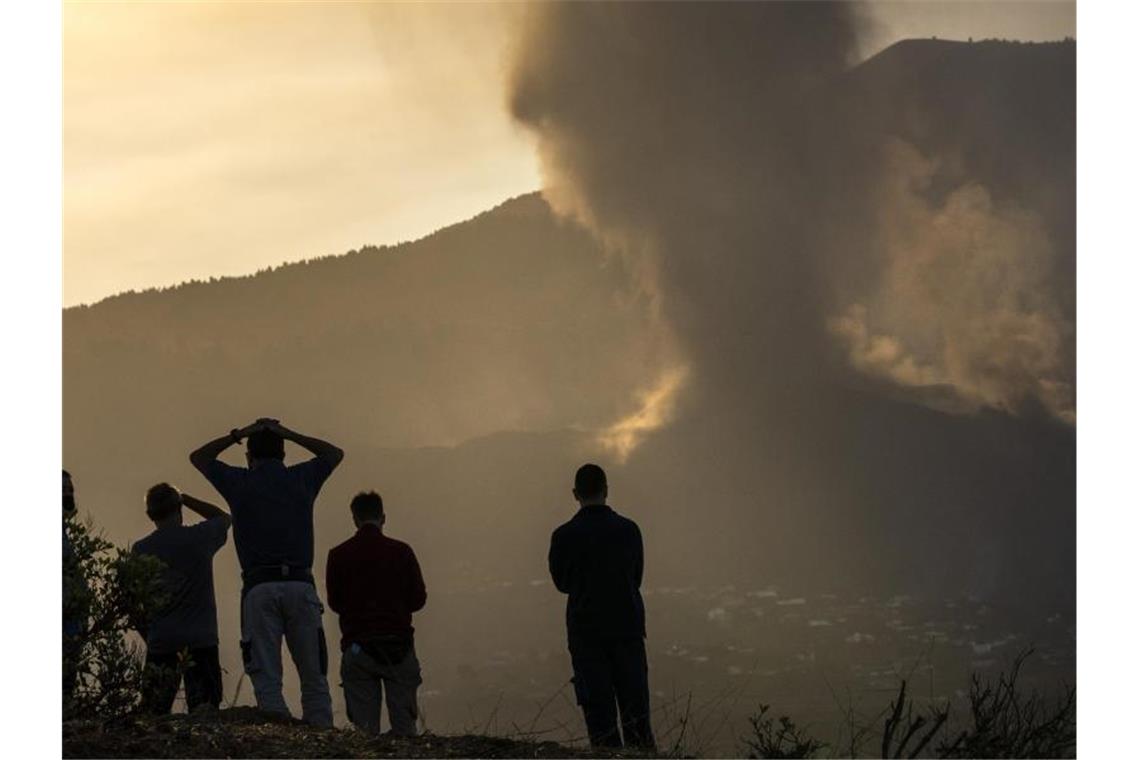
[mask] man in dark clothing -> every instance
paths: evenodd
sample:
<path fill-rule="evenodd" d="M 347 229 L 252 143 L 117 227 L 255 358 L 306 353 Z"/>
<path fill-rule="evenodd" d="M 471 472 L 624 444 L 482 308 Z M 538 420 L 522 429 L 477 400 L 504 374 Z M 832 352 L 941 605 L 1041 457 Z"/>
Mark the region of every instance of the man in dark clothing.
<path fill-rule="evenodd" d="M 595 464 L 585 464 L 576 473 L 573 494 L 581 507 L 575 516 L 553 532 L 549 555 L 550 574 L 558 590 L 568 595 L 566 618 L 576 697 L 583 710 L 592 746 L 621 747 L 623 738 L 627 747 L 654 748 L 650 719 L 647 658 L 645 648 L 645 612 L 640 590 L 643 571 L 643 541 L 637 524 L 606 505 L 608 489 L 604 471 Z M 621 715 L 621 737 L 617 725 L 618 709 Z"/>
<path fill-rule="evenodd" d="M 164 563 L 163 587 L 169 599 L 156 619 L 145 621 L 147 686 L 142 710 L 156 714 L 170 713 L 180 680 L 184 680 L 188 712 L 203 706 L 218 708 L 222 697 L 221 671 L 218 656 L 217 616 L 212 568 L 214 555 L 224 545 L 231 522 L 230 516 L 216 506 L 179 492 L 169 484 L 161 483 L 150 488 L 146 496 L 147 515 L 155 524 L 155 530 L 132 546 L 132 553 L 152 556 Z M 183 525 L 182 506 L 200 515 L 204 520 L 191 526 Z"/>
<path fill-rule="evenodd" d="M 243 578 L 241 615 L 243 662 L 253 686 L 259 709 L 290 715 L 282 693 L 282 637 L 286 642 L 300 678 L 303 720 L 313 725 L 332 726 L 332 708 L 327 681 L 327 650 L 322 623 L 323 605 L 318 597 L 312 572 L 314 552 L 313 512 L 315 499 L 324 483 L 343 458 L 343 450 L 326 441 L 296 433 L 272 419 L 265 418 L 205 444 L 190 455 L 191 462 L 224 497 L 234 518 L 234 540 Z M 247 467 L 234 467 L 217 459 L 226 448 L 245 439 Z M 288 466 L 284 465 L 284 443 L 287 439 L 315 455 L 309 460 Z"/>
<path fill-rule="evenodd" d="M 417 716 L 416 690 L 422 682 L 420 667 L 414 648 L 412 613 L 424 608 L 427 593 L 418 563 L 411 546 L 382 534 L 385 516 L 381 497 L 374 492 L 360 493 L 350 502 L 353 519 L 358 530 L 353 537 L 330 550 L 326 570 L 327 596 L 330 608 L 340 615 L 342 661 L 341 674 L 349 720 L 359 729 L 372 734 L 379 733 L 383 691 L 387 690 L 389 719 L 393 735 L 415 736 Z"/>

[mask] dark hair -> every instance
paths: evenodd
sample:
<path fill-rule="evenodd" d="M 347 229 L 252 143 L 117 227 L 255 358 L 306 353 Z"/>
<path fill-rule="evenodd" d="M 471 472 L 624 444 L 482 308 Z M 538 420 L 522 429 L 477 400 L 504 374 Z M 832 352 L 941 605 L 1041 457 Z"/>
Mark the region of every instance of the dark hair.
<path fill-rule="evenodd" d="M 146 509 L 148 517 L 153 520 L 161 520 L 175 513 L 181 509 L 181 498 L 179 492 L 169 484 L 164 482 L 155 485 L 148 489 L 146 496 Z"/>
<path fill-rule="evenodd" d="M 381 496 L 374 491 L 358 493 L 352 500 L 350 506 L 353 516 L 358 519 L 363 521 L 379 519 L 383 514 L 383 502 Z"/>
<path fill-rule="evenodd" d="M 590 462 L 580 467 L 575 474 L 574 488 L 579 498 L 591 498 L 605 495 L 608 487 L 605 471 L 599 466 Z"/>
<path fill-rule="evenodd" d="M 257 430 L 249 435 L 247 439 L 247 451 L 252 458 L 259 459 L 276 459 L 283 460 L 285 455 L 284 450 L 284 439 L 278 434 L 269 430 Z"/>

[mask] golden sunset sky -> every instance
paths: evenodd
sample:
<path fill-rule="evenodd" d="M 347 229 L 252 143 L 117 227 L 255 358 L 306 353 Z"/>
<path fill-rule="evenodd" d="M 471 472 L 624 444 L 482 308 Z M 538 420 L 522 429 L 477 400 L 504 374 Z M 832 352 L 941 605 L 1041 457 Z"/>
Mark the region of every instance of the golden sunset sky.
<path fill-rule="evenodd" d="M 90 303 L 124 290 L 173 285 L 193 278 L 243 274 L 285 262 L 416 238 L 487 209 L 509 197 L 542 187 L 537 158 L 529 137 L 509 120 L 503 88 L 515 25 L 525 6 L 505 3 L 68 2 L 64 4 L 64 305 Z M 988 3 L 876 3 L 861 54 L 868 55 L 906 37 L 1053 39 L 1075 35 L 1074 3 Z"/>

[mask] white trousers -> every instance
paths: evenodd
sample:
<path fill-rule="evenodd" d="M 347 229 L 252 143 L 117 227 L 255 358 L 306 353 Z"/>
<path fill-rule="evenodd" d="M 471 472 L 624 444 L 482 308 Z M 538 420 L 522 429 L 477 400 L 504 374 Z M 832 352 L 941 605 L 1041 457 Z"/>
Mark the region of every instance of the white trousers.
<path fill-rule="evenodd" d="M 277 581 L 258 584 L 249 590 L 242 603 L 242 644 L 245 669 L 251 680 L 258 707 L 263 710 L 290 715 L 282 691 L 282 640 L 283 636 L 299 676 L 301 685 L 302 718 L 308 723 L 319 726 L 332 726 L 332 705 L 326 676 L 328 662 L 327 647 L 322 626 L 323 606 L 313 584 L 297 581 Z"/>

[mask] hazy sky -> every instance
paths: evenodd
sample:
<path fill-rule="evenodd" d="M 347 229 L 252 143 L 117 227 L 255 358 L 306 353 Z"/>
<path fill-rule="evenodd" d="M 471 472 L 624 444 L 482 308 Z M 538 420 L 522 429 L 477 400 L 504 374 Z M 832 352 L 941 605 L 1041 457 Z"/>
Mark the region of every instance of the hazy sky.
<path fill-rule="evenodd" d="M 64 304 L 89 303 L 123 290 L 175 284 L 188 279 L 246 273 L 283 262 L 419 237 L 542 184 L 531 139 L 511 122 L 504 105 L 504 76 L 519 4 L 429 3 L 67 3 L 64 9 Z M 875 21 L 862 47 L 867 54 L 905 37 L 1056 39 L 1076 32 L 1074 3 L 887 3 L 874 5 Z"/>

